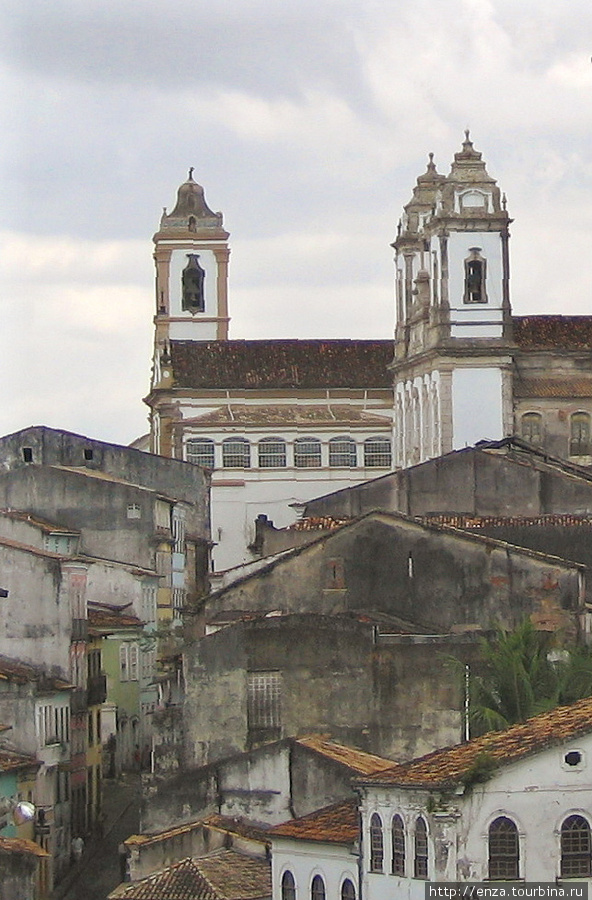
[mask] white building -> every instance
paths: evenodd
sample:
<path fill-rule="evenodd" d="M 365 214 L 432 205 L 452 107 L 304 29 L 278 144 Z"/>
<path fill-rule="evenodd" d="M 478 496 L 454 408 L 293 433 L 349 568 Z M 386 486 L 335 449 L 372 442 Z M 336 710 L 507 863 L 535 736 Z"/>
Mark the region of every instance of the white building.
<path fill-rule="evenodd" d="M 425 881 L 448 882 L 514 880 L 556 883 L 572 878 L 592 884 L 592 697 L 571 705 L 559 708 L 502 732 L 491 733 L 464 744 L 438 751 L 369 778 L 360 787 L 362 900 L 382 900 L 386 897 L 424 899 Z"/>
<path fill-rule="evenodd" d="M 269 835 L 272 841 L 272 870 L 273 900 L 352 900 L 359 900 L 358 883 L 358 844 L 359 832 L 357 803 L 352 800 L 329 806 L 303 817 L 289 821 L 272 829 Z"/>
<path fill-rule="evenodd" d="M 281 527 L 291 524 L 298 517 L 294 507 L 313 497 L 357 483 L 391 470 L 392 380 L 387 368 L 393 357 L 393 340 L 229 340 L 227 286 L 229 248 L 221 213 L 213 213 L 205 202 L 203 189 L 191 176 L 180 186 L 174 211 L 163 214 L 159 231 L 155 236 L 156 286 L 155 339 L 151 391 L 146 400 L 151 409 L 151 451 L 191 462 L 213 470 L 211 502 L 213 555 L 216 570 L 223 570 L 252 559 L 248 547 L 254 538 L 254 519 L 264 513 Z"/>

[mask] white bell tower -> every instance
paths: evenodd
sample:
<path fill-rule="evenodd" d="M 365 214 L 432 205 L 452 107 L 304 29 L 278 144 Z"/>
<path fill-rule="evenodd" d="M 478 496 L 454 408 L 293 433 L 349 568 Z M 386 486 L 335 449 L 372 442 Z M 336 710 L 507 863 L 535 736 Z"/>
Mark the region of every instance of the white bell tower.
<path fill-rule="evenodd" d="M 449 176 L 438 174 L 431 155 L 426 173 L 419 177 L 410 203 L 406 205 L 395 242 L 397 324 L 395 335 L 395 434 L 396 464 L 405 467 L 485 439 L 498 439 L 512 432 L 511 383 L 511 316 L 509 278 L 509 217 L 495 180 L 488 175 L 481 153 L 475 150 L 467 130 L 461 151 L 455 154 Z"/>

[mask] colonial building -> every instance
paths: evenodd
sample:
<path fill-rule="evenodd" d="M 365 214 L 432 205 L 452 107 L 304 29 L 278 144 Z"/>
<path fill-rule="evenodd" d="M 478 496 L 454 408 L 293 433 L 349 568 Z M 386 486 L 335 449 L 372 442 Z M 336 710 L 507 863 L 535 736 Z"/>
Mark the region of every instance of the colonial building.
<path fill-rule="evenodd" d="M 592 317 L 536 316 L 520 317 L 512 316 L 510 278 L 509 228 L 511 223 L 505 199 L 467 133 L 460 152 L 456 153 L 448 177 L 438 173 L 431 154 L 426 173 L 419 177 L 410 202 L 406 205 L 394 244 L 396 265 L 396 305 L 395 358 L 392 366 L 395 394 L 395 466 L 406 467 L 485 439 L 498 439 L 515 433 L 557 455 L 587 465 L 591 463 L 590 425 L 592 410 L 592 379 L 589 372 L 592 347 Z"/>
<path fill-rule="evenodd" d="M 258 341 L 228 340 L 227 278 L 229 249 L 221 213 L 213 213 L 205 202 L 203 189 L 191 176 L 179 189 L 176 206 L 170 214 L 164 213 L 155 240 L 156 282 L 155 340 L 151 389 L 146 401 L 151 409 L 151 451 L 196 463 L 212 470 L 212 537 L 217 544 L 213 553 L 216 569 L 225 569 L 249 559 L 256 514 L 265 513 L 286 526 L 297 517 L 293 506 L 321 493 L 362 481 L 391 467 L 392 398 L 391 377 L 387 369 L 393 355 L 392 340 L 362 341 L 338 340 L 286 340 Z"/>

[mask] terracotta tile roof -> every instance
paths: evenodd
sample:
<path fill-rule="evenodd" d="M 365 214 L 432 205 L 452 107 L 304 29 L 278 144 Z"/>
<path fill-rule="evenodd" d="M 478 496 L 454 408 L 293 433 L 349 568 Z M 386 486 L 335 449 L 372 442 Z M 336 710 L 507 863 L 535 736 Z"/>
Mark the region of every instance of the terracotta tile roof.
<path fill-rule="evenodd" d="M 353 771 L 363 775 L 369 775 L 392 767 L 393 761 L 353 748 L 335 742 L 322 735 L 311 735 L 295 739 L 297 743 L 323 756 L 341 764 Z"/>
<path fill-rule="evenodd" d="M 213 814 L 202 819 L 160 832 L 151 834 L 132 835 L 125 841 L 126 845 L 142 845 L 150 843 L 157 843 L 180 835 L 189 833 L 197 829 L 201 829 L 205 826 L 238 835 L 268 845 L 267 827 L 259 824 L 255 825 L 247 820 L 234 817 L 223 816 L 219 814 Z"/>
<path fill-rule="evenodd" d="M 302 817 L 288 821 L 272 828 L 270 832 L 270 837 L 284 837 L 310 841 L 329 843 L 348 844 L 354 843 L 359 838 L 359 820 L 356 800 L 350 800 L 337 803 Z"/>
<path fill-rule="evenodd" d="M 543 378 L 522 379 L 516 378 L 514 382 L 514 395 L 521 398 L 567 398 L 574 397 L 587 398 L 592 397 L 592 379 L 578 378 L 568 378 L 559 380 Z"/>
<path fill-rule="evenodd" d="M 330 516 L 313 516 L 304 518 L 289 526 L 287 526 L 286 531 L 306 531 L 333 530 L 351 521 L 351 517 L 337 518 Z"/>
<path fill-rule="evenodd" d="M 88 612 L 88 624 L 90 629 L 128 628 L 140 628 L 144 625 L 143 621 L 133 614 L 118 611 L 114 609 L 98 609 L 89 607 Z"/>
<path fill-rule="evenodd" d="M 203 858 L 188 858 L 134 883 L 120 885 L 108 897 L 129 900 L 270 900 L 272 891 L 270 862 L 260 858 L 250 857 L 232 850 L 221 850 Z"/>
<path fill-rule="evenodd" d="M 29 840 L 14 838 L 0 837 L 0 852 L 4 852 L 20 854 L 27 854 L 42 857 L 48 857 L 49 855 L 41 846 Z"/>
<path fill-rule="evenodd" d="M 38 768 L 43 764 L 38 760 L 29 754 L 19 753 L 3 749 L 0 749 L 0 773 L 22 769 L 34 768 Z"/>
<path fill-rule="evenodd" d="M 558 514 L 547 514 L 533 517 L 523 516 L 476 516 L 457 514 L 438 514 L 418 517 L 418 521 L 428 524 L 435 523 L 462 529 L 478 530 L 491 527 L 539 527 L 544 526 L 579 527 L 592 528 L 592 515 Z"/>
<path fill-rule="evenodd" d="M 195 426 L 219 424 L 250 425 L 279 425 L 284 426 L 313 425 L 329 425 L 334 428 L 340 424 L 365 427 L 372 426 L 388 429 L 392 427 L 392 420 L 387 411 L 382 415 L 348 404 L 314 405 L 299 405 L 291 404 L 281 405 L 253 406 L 245 404 L 233 404 L 230 410 L 226 405 L 203 415 L 183 420 L 183 426 L 191 425 Z"/>
<path fill-rule="evenodd" d="M 513 317 L 513 330 L 515 343 L 527 350 L 540 349 L 585 350 L 592 349 L 592 316 L 538 315 L 540 316 Z"/>
<path fill-rule="evenodd" d="M 394 356 L 394 346 L 391 340 L 235 340 L 195 342 L 172 341 L 171 356 L 176 388 L 262 389 L 313 388 L 392 388 L 392 377 L 387 368 Z"/>
<path fill-rule="evenodd" d="M 19 684 L 23 684 L 36 682 L 40 691 L 44 692 L 59 691 L 73 689 L 74 685 L 59 676 L 48 673 L 42 667 L 33 665 L 0 655 L 0 679 Z"/>
<path fill-rule="evenodd" d="M 363 780 L 368 783 L 433 787 L 444 787 L 462 783 L 482 758 L 496 766 L 512 763 L 531 754 L 567 740 L 592 732 L 592 696 L 569 706 L 560 707 L 500 732 L 492 732 L 462 744 L 436 751 L 405 764 L 401 764 Z"/>

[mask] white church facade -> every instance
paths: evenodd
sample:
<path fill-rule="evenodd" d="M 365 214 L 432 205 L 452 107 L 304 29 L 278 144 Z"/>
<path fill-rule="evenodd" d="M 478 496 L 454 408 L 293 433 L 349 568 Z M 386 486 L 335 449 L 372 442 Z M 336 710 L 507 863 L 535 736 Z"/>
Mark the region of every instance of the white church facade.
<path fill-rule="evenodd" d="M 190 176 L 179 188 L 174 210 L 163 213 L 155 241 L 156 283 L 155 340 L 150 394 L 151 451 L 200 464 L 212 471 L 211 511 L 214 567 L 218 572 L 250 560 L 255 518 L 265 514 L 280 528 L 292 523 L 304 501 L 481 441 L 516 434 L 555 455 L 582 465 L 592 465 L 592 316 L 513 316 L 510 291 L 509 217 L 506 201 L 467 134 L 447 176 L 437 172 L 432 156 L 403 213 L 394 243 L 396 308 L 395 340 L 229 340 L 228 268 L 229 246 L 222 215 L 208 208 L 202 187 Z"/>

